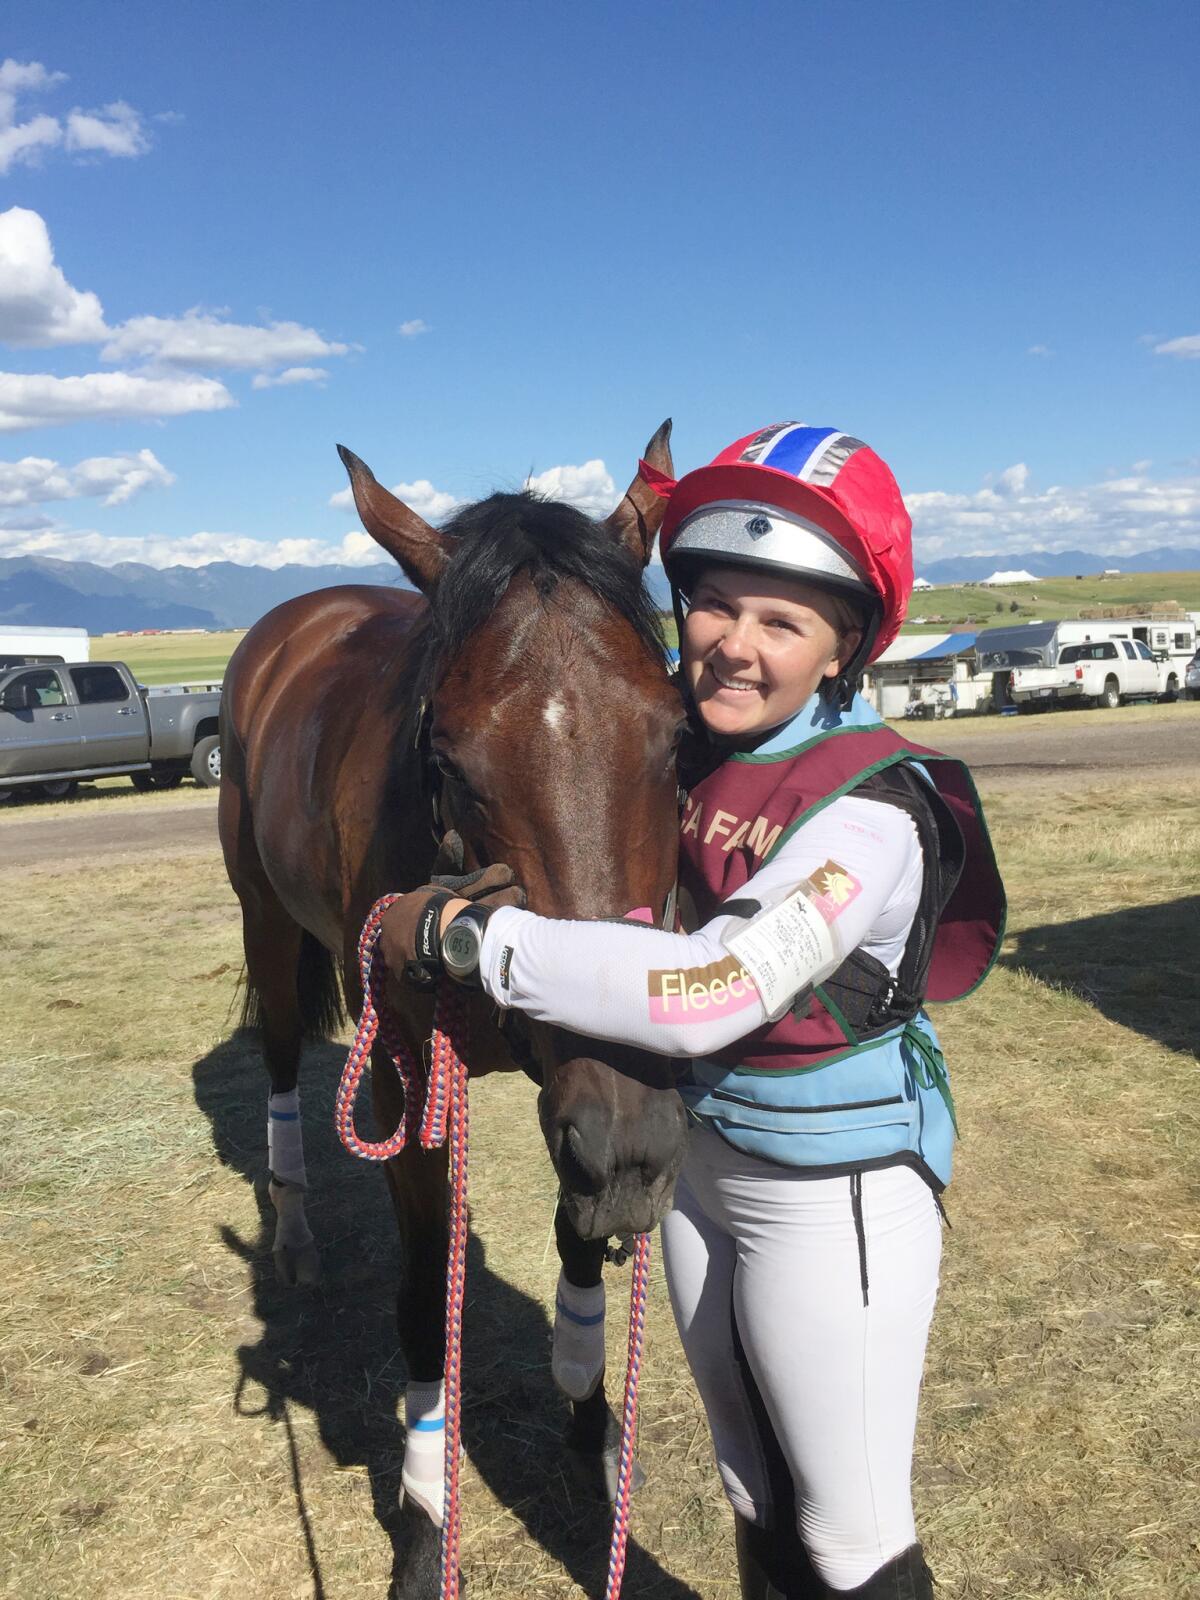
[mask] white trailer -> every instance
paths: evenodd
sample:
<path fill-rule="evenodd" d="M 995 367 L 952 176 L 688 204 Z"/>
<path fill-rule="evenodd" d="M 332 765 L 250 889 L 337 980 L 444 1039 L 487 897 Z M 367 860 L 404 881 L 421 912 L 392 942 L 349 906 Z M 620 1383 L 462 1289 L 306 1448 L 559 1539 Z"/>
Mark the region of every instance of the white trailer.
<path fill-rule="evenodd" d="M 0 623 L 0 666 L 10 659 L 14 665 L 21 659 L 83 663 L 89 660 L 90 637 L 85 628 L 48 626 L 40 627 Z"/>

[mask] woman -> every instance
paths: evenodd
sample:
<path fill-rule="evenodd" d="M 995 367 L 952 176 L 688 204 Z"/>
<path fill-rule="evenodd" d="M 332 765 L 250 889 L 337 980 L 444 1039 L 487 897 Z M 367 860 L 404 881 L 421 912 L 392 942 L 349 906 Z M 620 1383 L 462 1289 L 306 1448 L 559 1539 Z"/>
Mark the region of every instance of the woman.
<path fill-rule="evenodd" d="M 840 1594 L 916 1600 L 933 1592 L 913 1522 L 910 1484 L 912 1443 L 926 1338 L 938 1285 L 941 1192 L 949 1178 L 955 1126 L 944 1062 L 921 1002 L 962 996 L 988 971 L 1003 924 L 1003 893 L 970 781 L 962 767 L 899 739 L 855 692 L 863 669 L 896 636 L 912 585 L 911 524 L 890 470 L 856 438 L 786 422 L 747 436 L 677 484 L 642 469 L 668 501 L 660 537 L 680 624 L 682 680 L 697 735 L 681 826 L 680 901 L 686 933 L 544 919 L 508 904 L 493 909 L 416 890 L 388 913 L 383 946 L 389 965 L 439 957 L 431 925 L 446 939 L 446 968 L 542 1021 L 684 1058 L 681 1091 L 694 1123 L 672 1210 L 662 1223 L 666 1274 L 683 1344 L 710 1421 L 720 1473 L 734 1511 L 744 1600 Z M 593 1312 L 563 1278 L 558 1293 L 576 1368 L 600 1370 Z"/>

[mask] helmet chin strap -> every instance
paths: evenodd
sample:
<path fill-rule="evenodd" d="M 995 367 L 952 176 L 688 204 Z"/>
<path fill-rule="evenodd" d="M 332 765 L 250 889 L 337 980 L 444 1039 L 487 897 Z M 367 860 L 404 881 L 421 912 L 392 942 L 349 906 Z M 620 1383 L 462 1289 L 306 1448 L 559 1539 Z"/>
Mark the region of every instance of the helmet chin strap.
<path fill-rule="evenodd" d="M 861 684 L 862 678 L 880 629 L 882 618 L 882 608 L 876 605 L 864 624 L 860 641 L 847 665 L 834 679 L 830 697 L 834 705 L 841 710 L 848 709 Z"/>

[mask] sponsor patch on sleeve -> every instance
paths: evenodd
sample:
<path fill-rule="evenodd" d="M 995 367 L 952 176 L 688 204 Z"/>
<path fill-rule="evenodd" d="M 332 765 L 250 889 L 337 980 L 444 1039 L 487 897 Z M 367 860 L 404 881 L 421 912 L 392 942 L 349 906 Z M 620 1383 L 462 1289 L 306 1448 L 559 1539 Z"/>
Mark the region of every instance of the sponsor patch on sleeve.
<path fill-rule="evenodd" d="M 514 946 L 508 945 L 503 947 L 499 965 L 499 982 L 502 989 L 508 991 L 510 987 L 510 971 L 514 950 Z"/>
<path fill-rule="evenodd" d="M 731 956 L 703 967 L 651 970 L 647 973 L 649 1013 L 651 1022 L 666 1024 L 698 1024 L 712 1020 L 714 1016 L 743 1009 L 756 1003 L 757 993 L 753 979 L 739 960 Z"/>
<path fill-rule="evenodd" d="M 813 901 L 828 922 L 834 921 L 851 902 L 861 893 L 862 885 L 846 868 L 832 860 L 827 860 L 825 864 L 813 873 L 810 880 L 815 891 Z"/>

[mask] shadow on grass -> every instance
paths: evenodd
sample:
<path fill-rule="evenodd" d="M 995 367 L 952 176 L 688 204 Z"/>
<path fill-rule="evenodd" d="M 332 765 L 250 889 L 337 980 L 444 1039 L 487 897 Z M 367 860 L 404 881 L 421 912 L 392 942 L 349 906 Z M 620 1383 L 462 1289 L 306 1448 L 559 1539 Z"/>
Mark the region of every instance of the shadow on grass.
<path fill-rule="evenodd" d="M 1165 903 L 1131 907 L 1079 920 L 1025 929 L 1016 936 L 1015 949 L 1002 959 L 1007 966 L 1027 969 L 1041 980 L 1075 991 L 1109 1018 L 1174 1050 L 1193 1052 L 1200 1046 L 1200 989 L 1196 982 L 1197 953 L 1200 948 L 1200 896 L 1193 895 Z"/>
<path fill-rule="evenodd" d="M 405 1434 L 396 1417 L 406 1378 L 393 1315 L 400 1256 L 396 1225 L 382 1174 L 347 1156 L 333 1133 L 333 1097 L 345 1052 L 330 1045 L 308 1047 L 303 1070 L 309 1220 L 322 1252 L 323 1282 L 319 1289 L 285 1289 L 275 1282 L 270 1246 L 273 1215 L 266 1193 L 265 1083 L 256 1036 L 242 1031 L 196 1062 L 193 1071 L 196 1102 L 210 1122 L 214 1148 L 221 1162 L 255 1186 L 262 1218 L 257 1238 L 248 1241 L 223 1227 L 225 1245 L 247 1264 L 262 1332 L 257 1344 L 240 1346 L 235 1406 L 239 1415 L 269 1416 L 286 1427 L 298 1520 L 308 1553 L 314 1600 L 324 1600 L 318 1537 L 305 1502 L 302 1461 L 295 1444 L 288 1407 L 303 1406 L 314 1412 L 323 1444 L 339 1466 L 366 1468 L 375 1517 L 390 1539 L 397 1568 L 406 1533 L 397 1507 Z M 489 1270 L 482 1243 L 473 1234 L 469 1246 L 464 1351 L 463 1447 L 493 1495 L 519 1517 L 531 1537 L 590 1594 L 603 1594 L 610 1522 L 608 1508 L 572 1486 L 561 1445 L 570 1410 L 549 1377 L 550 1326 L 544 1307 Z M 697 1600 L 694 1590 L 669 1575 L 631 1539 L 624 1589 L 630 1600 Z"/>

